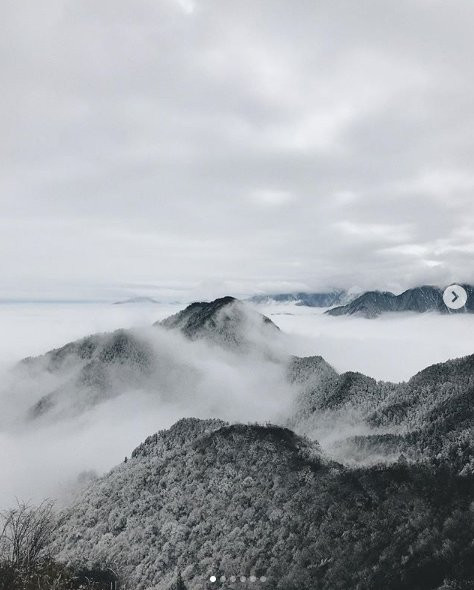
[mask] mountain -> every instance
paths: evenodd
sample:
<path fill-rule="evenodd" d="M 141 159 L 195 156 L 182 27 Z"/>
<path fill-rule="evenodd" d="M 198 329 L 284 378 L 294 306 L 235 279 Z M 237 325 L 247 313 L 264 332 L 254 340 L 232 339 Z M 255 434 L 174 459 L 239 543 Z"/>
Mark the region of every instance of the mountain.
<path fill-rule="evenodd" d="M 188 589 L 241 588 L 240 576 L 245 576 L 253 588 L 287 590 L 380 590 L 468 590 L 474 582 L 474 513 L 471 509 L 474 490 L 473 474 L 461 477 L 445 466 L 437 467 L 400 461 L 392 465 L 352 470 L 325 458 L 316 443 L 278 426 L 247 425 L 186 419 L 144 441 L 132 454 L 130 459 L 90 485 L 63 514 L 52 550 L 60 561 L 112 568 L 122 580 L 122 588 L 132 590 L 168 590 L 179 570 Z M 217 577 L 215 584 L 209 581 L 211 575 Z"/>
<path fill-rule="evenodd" d="M 405 312 L 409 311 L 421 313 L 429 311 L 437 311 L 441 313 L 451 313 L 474 312 L 474 287 L 469 285 L 462 285 L 468 294 L 468 299 L 465 307 L 460 310 L 452 310 L 446 307 L 443 301 L 443 289 L 431 286 L 425 286 L 409 289 L 398 295 L 389 292 L 371 291 L 363 294 L 346 304 L 326 311 L 328 315 L 336 316 L 345 315 L 360 315 L 367 318 L 374 318 L 385 312 Z"/>
<path fill-rule="evenodd" d="M 81 339 L 49 352 L 42 356 L 24 359 L 21 363 L 25 378 L 39 382 L 47 377 L 52 378 L 52 390 L 41 397 L 30 409 L 29 417 L 35 419 L 54 410 L 59 413 L 74 414 L 84 411 L 96 404 L 118 395 L 126 388 L 143 385 L 152 382 L 160 364 L 152 344 L 142 333 L 132 330 L 118 330 L 112 333 L 98 334 Z"/>
<path fill-rule="evenodd" d="M 210 302 L 193 303 L 181 312 L 155 324 L 147 330 L 119 330 L 109 333 L 91 335 L 37 357 L 24 359 L 18 368 L 25 383 L 30 383 L 33 390 L 47 390 L 30 409 L 29 418 L 34 419 L 54 413 L 59 416 L 72 415 L 86 411 L 97 404 L 131 390 L 147 391 L 157 395 L 160 391 L 165 398 L 179 395 L 182 384 L 195 382 L 199 377 L 189 360 L 176 353 L 171 342 L 163 339 L 163 334 L 170 332 L 180 334 L 190 341 L 202 340 L 237 354 L 257 353 L 272 358 L 275 338 L 280 332 L 278 328 L 270 319 L 230 296 Z"/>
<path fill-rule="evenodd" d="M 159 304 L 159 301 L 151 297 L 143 296 L 139 296 L 135 297 L 129 298 L 128 299 L 120 301 L 115 302 L 114 305 L 118 305 L 139 304 Z"/>
<path fill-rule="evenodd" d="M 235 350 L 245 351 L 255 347 L 278 334 L 279 328 L 267 317 L 257 312 L 244 303 L 232 297 L 227 296 L 210 302 L 197 302 L 190 305 L 184 310 L 156 324 L 169 329 L 178 330 L 191 340 L 205 339 L 210 342 Z"/>
<path fill-rule="evenodd" d="M 459 474 L 474 473 L 474 355 L 431 366 L 420 372 L 405 383 L 391 383 L 375 380 L 359 373 L 347 372 L 339 375 L 319 357 L 293 360 L 289 367 L 288 380 L 299 385 L 293 413 L 287 424 L 298 432 L 319 440 L 330 455 L 347 463 L 368 464 L 383 460 L 395 461 L 402 453 L 411 461 L 448 462 Z"/>
<path fill-rule="evenodd" d="M 317 307 L 330 307 L 346 303 L 350 300 L 350 296 L 346 291 L 336 290 L 336 291 L 316 293 L 301 292 L 293 293 L 286 293 L 263 295 L 258 295 L 252 296 L 248 301 L 258 304 L 285 303 L 293 303 L 300 306 Z"/>

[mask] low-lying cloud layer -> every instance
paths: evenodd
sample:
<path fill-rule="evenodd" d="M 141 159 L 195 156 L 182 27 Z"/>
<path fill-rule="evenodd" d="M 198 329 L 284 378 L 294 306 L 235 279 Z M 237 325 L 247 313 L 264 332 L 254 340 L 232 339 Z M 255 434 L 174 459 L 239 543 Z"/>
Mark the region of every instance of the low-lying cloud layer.
<path fill-rule="evenodd" d="M 179 334 L 150 328 L 151 322 L 168 315 L 174 308 L 158 306 L 142 307 L 90 305 L 22 306 L 0 306 L 2 325 L 9 328 L 3 332 L 1 355 L 4 367 L 25 356 L 42 352 L 89 333 L 135 325 L 137 332 L 152 343 L 163 362 L 154 388 L 120 387 L 120 395 L 104 401 L 82 414 L 63 420 L 49 420 L 47 416 L 26 426 L 19 419 L 43 395 L 58 385 L 57 376 L 51 374 L 33 382 L 3 369 L 1 384 L 2 427 L 0 434 L 0 507 L 10 503 L 15 496 L 37 500 L 47 496 L 62 497 L 81 471 L 94 470 L 101 473 L 121 461 L 132 449 L 149 435 L 170 425 L 183 416 L 218 417 L 232 421 L 280 421 L 291 403 L 295 392 L 284 380 L 284 368 L 266 355 L 239 355 L 202 342 L 189 342 Z M 384 316 L 376 320 L 329 317 L 314 309 L 285 305 L 262 308 L 285 332 L 272 343 L 275 358 L 280 358 L 284 352 L 302 355 L 320 354 L 339 371 L 358 370 L 378 378 L 402 380 L 429 364 L 473 352 L 471 345 L 474 320 L 470 315 L 450 317 L 435 314 L 398 316 Z M 15 342 L 12 350 L 7 343 Z"/>
<path fill-rule="evenodd" d="M 151 374 L 135 372 L 129 363 L 109 365 L 110 378 L 105 389 L 97 392 L 76 378 L 83 363 L 73 354 L 59 370 L 52 370 L 44 358 L 31 366 L 18 366 L 12 371 L 4 370 L 0 391 L 2 411 L 0 419 L 0 464 L 7 466 L 2 474 L 0 504 L 15 496 L 39 498 L 58 494 L 58 483 L 65 484 L 76 477 L 80 471 L 92 469 L 103 471 L 118 462 L 150 434 L 167 427 L 182 417 L 193 416 L 202 418 L 219 417 L 229 421 L 281 421 L 292 401 L 291 389 L 285 379 L 285 365 L 277 360 L 282 358 L 283 348 L 278 339 L 266 344 L 266 353 L 260 354 L 257 348 L 244 355 L 201 341 L 192 342 L 178 332 L 159 327 L 143 326 L 132 329 L 130 333 L 136 341 L 144 344 L 153 356 Z M 53 392 L 58 403 L 42 415 L 34 416 L 30 410 L 42 399 Z M 64 306 L 55 316 L 69 323 L 71 334 L 77 330 L 74 306 Z M 36 331 L 36 345 L 49 339 L 51 335 Z M 109 321 L 117 318 L 117 310 L 109 308 Z M 30 325 L 30 338 L 35 339 L 35 325 Z M 250 333 L 251 340 L 261 337 L 256 333 Z M 59 332 L 63 335 L 64 325 L 59 325 Z M 125 321 L 130 312 L 124 308 Z M 39 326 L 44 318 L 38 313 Z"/>
<path fill-rule="evenodd" d="M 474 353 L 474 318 L 473 314 L 442 315 L 435 312 L 422 314 L 412 313 L 387 313 L 374 320 L 353 316 L 331 317 L 316 309 L 286 305 L 262 306 L 262 311 L 280 326 L 292 339 L 292 351 L 301 357 L 319 353 L 340 372 L 349 371 L 358 371 L 377 379 L 396 382 L 406 380 L 429 365 Z"/>

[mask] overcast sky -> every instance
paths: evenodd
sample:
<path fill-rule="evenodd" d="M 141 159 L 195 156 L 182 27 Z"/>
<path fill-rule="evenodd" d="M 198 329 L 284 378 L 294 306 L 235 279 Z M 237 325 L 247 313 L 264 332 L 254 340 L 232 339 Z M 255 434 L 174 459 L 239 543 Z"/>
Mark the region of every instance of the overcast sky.
<path fill-rule="evenodd" d="M 474 76 L 474 2 L 470 0 L 237 0 L 40 0 L 3 0 L 0 5 L 1 129 L 0 297 L 46 297 L 91 298 L 143 293 L 173 297 L 344 287 L 401 289 L 416 284 L 474 280 Z"/>

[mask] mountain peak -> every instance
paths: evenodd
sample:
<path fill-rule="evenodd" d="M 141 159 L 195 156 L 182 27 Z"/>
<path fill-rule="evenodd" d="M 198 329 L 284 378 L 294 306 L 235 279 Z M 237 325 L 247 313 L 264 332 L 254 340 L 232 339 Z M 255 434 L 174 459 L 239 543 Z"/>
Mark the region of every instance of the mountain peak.
<path fill-rule="evenodd" d="M 231 296 L 226 296 L 210 302 L 195 302 L 176 314 L 156 323 L 168 329 L 178 329 L 191 340 L 204 339 L 235 349 L 248 348 L 248 344 L 255 344 L 261 337 L 265 337 L 279 331 L 278 327 L 267 317 L 259 313 L 243 302 Z"/>
<path fill-rule="evenodd" d="M 117 301 L 113 304 L 115 305 L 139 304 L 159 304 L 159 301 L 151 297 L 147 296 L 135 296 L 137 297 L 133 297 L 123 300 Z"/>

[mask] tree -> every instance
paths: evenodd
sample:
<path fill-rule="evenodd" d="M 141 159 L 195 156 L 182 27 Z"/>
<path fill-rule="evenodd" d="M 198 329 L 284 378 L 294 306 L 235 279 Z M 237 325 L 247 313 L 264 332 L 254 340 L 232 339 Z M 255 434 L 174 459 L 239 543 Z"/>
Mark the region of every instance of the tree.
<path fill-rule="evenodd" d="M 181 572 L 179 570 L 178 572 L 176 582 L 174 586 L 174 590 L 187 590 L 187 589 L 182 578 Z"/>
<path fill-rule="evenodd" d="M 0 513 L 0 590 L 75 590 L 79 589 L 98 590 L 109 590 L 113 581 L 116 585 L 120 578 L 109 568 L 95 568 L 91 570 L 67 566 L 53 560 L 49 550 L 59 522 L 54 512 L 52 502 L 46 501 L 36 508 L 23 502 L 18 502 L 16 507 Z"/>
<path fill-rule="evenodd" d="M 23 502 L 18 502 L 16 507 L 0 513 L 0 557 L 3 564 L 15 568 L 19 568 L 28 570 L 49 557 L 48 548 L 52 540 L 52 536 L 57 526 L 57 520 L 54 514 L 52 502 L 46 501 L 37 507 L 33 507 Z"/>

